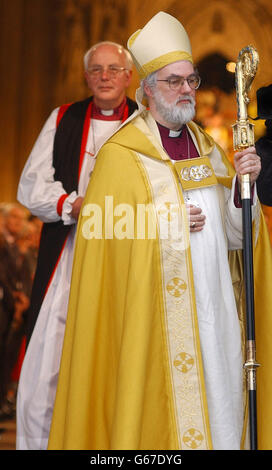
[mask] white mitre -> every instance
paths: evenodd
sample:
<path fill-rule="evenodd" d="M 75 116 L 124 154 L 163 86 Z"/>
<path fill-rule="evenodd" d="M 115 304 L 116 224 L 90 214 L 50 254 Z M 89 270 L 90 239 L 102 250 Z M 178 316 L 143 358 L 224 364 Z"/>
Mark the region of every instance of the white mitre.
<path fill-rule="evenodd" d="M 183 60 L 187 60 L 193 63 L 190 40 L 186 31 L 180 22 L 172 16 L 164 12 L 159 12 L 141 29 L 138 30 L 130 36 L 127 45 L 141 79 L 145 78 L 151 73 L 171 63 Z"/>

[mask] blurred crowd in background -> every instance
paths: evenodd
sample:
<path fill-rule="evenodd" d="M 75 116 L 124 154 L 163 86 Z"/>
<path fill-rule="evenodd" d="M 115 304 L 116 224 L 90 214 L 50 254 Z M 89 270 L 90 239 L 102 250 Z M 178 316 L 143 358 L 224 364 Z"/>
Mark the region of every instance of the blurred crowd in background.
<path fill-rule="evenodd" d="M 21 366 L 25 351 L 25 326 L 29 307 L 32 284 L 36 266 L 39 242 L 42 223 L 39 219 L 33 216 L 18 204 L 1 203 L 0 208 L 0 325 L 0 421 L 15 417 L 16 392 Z"/>

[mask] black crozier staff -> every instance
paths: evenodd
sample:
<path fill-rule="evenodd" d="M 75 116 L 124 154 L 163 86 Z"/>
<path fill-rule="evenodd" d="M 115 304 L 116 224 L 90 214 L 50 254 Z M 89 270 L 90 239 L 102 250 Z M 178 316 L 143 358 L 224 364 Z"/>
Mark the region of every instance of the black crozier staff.
<path fill-rule="evenodd" d="M 257 411 L 256 388 L 256 369 L 259 365 L 256 361 L 255 330 L 254 293 L 253 260 L 252 231 L 251 188 L 250 174 L 241 175 L 241 193 L 243 225 L 243 253 L 246 307 L 246 362 L 244 365 L 247 375 L 247 383 L 249 406 L 250 446 L 251 450 L 257 450 Z M 254 145 L 254 125 L 248 121 L 247 108 L 249 101 L 247 94 L 256 73 L 259 60 L 257 51 L 250 45 L 240 51 L 237 62 L 235 75 L 236 81 L 236 89 L 238 113 L 237 114 L 237 121 L 233 127 L 234 150 L 241 150 Z"/>

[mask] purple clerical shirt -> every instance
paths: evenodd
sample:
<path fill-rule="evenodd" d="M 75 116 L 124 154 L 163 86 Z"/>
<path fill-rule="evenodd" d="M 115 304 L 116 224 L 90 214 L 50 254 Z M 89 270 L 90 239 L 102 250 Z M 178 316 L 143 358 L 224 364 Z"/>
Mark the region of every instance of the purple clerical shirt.
<path fill-rule="evenodd" d="M 161 138 L 163 146 L 169 156 L 173 160 L 180 160 L 199 157 L 199 154 L 187 128 L 187 126 L 183 126 L 180 131 L 173 131 L 157 123 Z"/>

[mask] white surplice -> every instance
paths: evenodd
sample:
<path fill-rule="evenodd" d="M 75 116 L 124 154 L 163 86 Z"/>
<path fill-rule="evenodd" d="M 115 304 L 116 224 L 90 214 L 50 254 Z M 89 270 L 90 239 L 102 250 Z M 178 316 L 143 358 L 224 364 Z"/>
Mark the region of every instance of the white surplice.
<path fill-rule="evenodd" d="M 191 200 L 199 205 L 206 217 L 203 231 L 190 233 L 190 241 L 199 332 L 202 356 L 212 442 L 214 450 L 239 450 L 240 448 L 244 417 L 243 394 L 243 371 L 241 337 L 241 333 L 228 262 L 228 249 L 238 249 L 242 247 L 242 226 L 241 209 L 235 207 L 233 203 L 234 187 L 228 200 L 226 232 L 222 230 L 221 215 L 216 193 L 216 187 L 189 191 L 187 193 Z M 226 190 L 226 198 L 230 190 Z"/>

